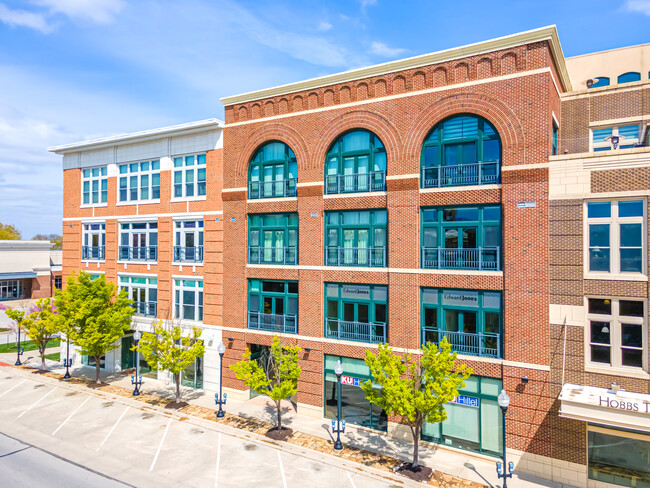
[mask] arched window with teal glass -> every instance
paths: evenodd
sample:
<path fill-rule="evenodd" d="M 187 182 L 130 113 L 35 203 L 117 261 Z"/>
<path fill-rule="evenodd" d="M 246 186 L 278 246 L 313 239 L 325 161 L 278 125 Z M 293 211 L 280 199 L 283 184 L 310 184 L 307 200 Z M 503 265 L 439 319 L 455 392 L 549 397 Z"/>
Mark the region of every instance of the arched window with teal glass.
<path fill-rule="evenodd" d="M 267 142 L 257 150 L 249 164 L 248 191 L 250 199 L 289 197 L 296 197 L 297 175 L 298 177 L 297 161 L 294 153 L 288 145 L 278 141 Z"/>
<path fill-rule="evenodd" d="M 617 81 L 618 84 L 634 82 L 642 80 L 641 79 L 641 74 L 638 72 L 627 72 L 618 76 Z"/>
<path fill-rule="evenodd" d="M 421 154 L 421 188 L 431 188 L 457 186 L 495 184 L 500 182 L 501 150 L 501 142 L 498 134 L 494 127 L 486 120 L 480 117 L 472 115 L 458 115 L 447 119 L 436 125 L 431 131 L 424 142 Z"/>
<path fill-rule="evenodd" d="M 600 87 L 609 86 L 610 84 L 610 78 L 608 77 L 600 76 L 593 79 L 596 80 L 592 83 L 591 88 L 596 88 Z"/>
<path fill-rule="evenodd" d="M 386 173 L 386 151 L 381 139 L 371 132 L 366 130 L 355 130 L 346 133 L 337 138 L 328 151 L 326 158 L 325 193 L 333 194 L 378 191 L 385 191 Z"/>

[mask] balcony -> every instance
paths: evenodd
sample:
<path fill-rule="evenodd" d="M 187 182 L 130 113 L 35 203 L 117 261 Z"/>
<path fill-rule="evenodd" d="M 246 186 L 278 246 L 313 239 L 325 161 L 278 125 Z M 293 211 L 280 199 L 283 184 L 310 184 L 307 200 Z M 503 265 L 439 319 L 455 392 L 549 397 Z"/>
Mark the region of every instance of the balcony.
<path fill-rule="evenodd" d="M 147 317 L 156 317 L 157 313 L 157 302 L 134 302 L 132 305 L 135 310 L 135 314 Z"/>
<path fill-rule="evenodd" d="M 380 191 L 386 191 L 386 171 L 375 171 L 375 172 L 341 175 L 327 175 L 325 189 L 326 194 L 337 194 L 363 192 Z"/>
<path fill-rule="evenodd" d="M 421 258 L 422 268 L 427 269 L 479 270 L 494 271 L 501 270 L 500 261 L 500 247 L 484 247 L 486 248 L 470 249 L 428 248 L 422 248 L 421 253 Z"/>
<path fill-rule="evenodd" d="M 190 263 L 201 263 L 203 260 L 203 246 L 189 247 L 178 246 L 174 246 L 173 251 L 173 262 Z"/>
<path fill-rule="evenodd" d="M 500 338 L 500 334 L 492 333 L 471 333 L 450 331 L 446 331 L 435 329 L 423 329 L 422 334 L 422 343 L 431 342 L 438 345 L 444 336 L 451 345 L 452 350 L 462 354 L 482 357 L 495 358 L 501 358 Z"/>
<path fill-rule="evenodd" d="M 423 167 L 421 171 L 421 182 L 422 188 L 434 188 L 458 186 L 497 184 L 500 180 L 500 161 L 494 161 L 492 162 L 479 162 L 468 164 L 449 166 L 439 166 Z"/>
<path fill-rule="evenodd" d="M 267 331 L 280 333 L 297 334 L 297 315 L 279 314 L 265 314 L 265 313 L 249 311 L 248 314 L 248 329 Z"/>
<path fill-rule="evenodd" d="M 153 262 L 157 261 L 157 246 L 129 247 L 131 246 L 119 246 L 119 260 L 124 261 L 148 261 Z"/>
<path fill-rule="evenodd" d="M 248 247 L 248 264 L 264 264 L 287 265 L 297 265 L 297 247 L 293 246 L 294 247 Z"/>
<path fill-rule="evenodd" d="M 82 260 L 105 260 L 105 246 L 82 246 Z"/>
<path fill-rule="evenodd" d="M 325 250 L 326 254 L 326 266 L 349 266 L 372 267 L 386 267 L 386 247 L 356 248 L 327 246 Z"/>
<path fill-rule="evenodd" d="M 386 343 L 387 339 L 387 324 L 379 323 L 370 323 L 352 322 L 328 318 L 326 321 L 326 329 L 325 333 L 327 338 L 369 343 Z"/>
<path fill-rule="evenodd" d="M 248 198 L 251 199 L 276 198 L 289 197 L 295 197 L 296 195 L 297 178 L 290 178 L 292 179 L 278 180 L 267 182 L 252 181 L 248 183 Z"/>

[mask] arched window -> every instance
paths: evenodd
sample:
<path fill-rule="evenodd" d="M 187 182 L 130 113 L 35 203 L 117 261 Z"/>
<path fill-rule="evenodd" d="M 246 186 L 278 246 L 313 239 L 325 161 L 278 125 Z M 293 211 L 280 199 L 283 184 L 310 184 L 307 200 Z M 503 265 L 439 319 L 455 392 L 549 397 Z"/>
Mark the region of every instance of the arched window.
<path fill-rule="evenodd" d="M 386 151 L 382 142 L 375 134 L 366 130 L 354 130 L 339 137 L 331 146 L 326 157 L 326 181 L 325 190 L 327 194 L 334 194 L 354 192 L 384 191 L 386 178 Z"/>
<path fill-rule="evenodd" d="M 601 77 L 603 76 L 594 78 L 595 82 L 592 84 L 591 88 L 596 88 L 600 87 L 609 86 L 610 84 L 610 78 L 608 77 Z"/>
<path fill-rule="evenodd" d="M 627 72 L 618 76 L 617 81 L 618 84 L 633 82 L 640 81 L 642 75 L 638 72 Z"/>
<path fill-rule="evenodd" d="M 249 167 L 249 198 L 254 199 L 264 198 L 291 197 L 296 196 L 297 174 L 297 161 L 294 153 L 286 144 L 276 141 L 266 143 L 258 149 L 251 161 Z"/>
<path fill-rule="evenodd" d="M 424 142 L 421 155 L 422 172 L 421 179 L 423 188 L 472 185 L 494 184 L 499 182 L 501 151 L 501 143 L 498 134 L 492 125 L 483 118 L 472 115 L 459 115 L 446 119 L 434 127 Z"/>

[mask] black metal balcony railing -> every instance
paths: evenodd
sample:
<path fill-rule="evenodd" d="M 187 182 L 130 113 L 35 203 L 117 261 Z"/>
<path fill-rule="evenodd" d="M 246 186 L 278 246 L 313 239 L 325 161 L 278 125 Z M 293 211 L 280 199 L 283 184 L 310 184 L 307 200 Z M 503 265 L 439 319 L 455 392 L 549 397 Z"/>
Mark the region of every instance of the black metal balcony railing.
<path fill-rule="evenodd" d="M 139 247 L 123 246 L 119 246 L 119 260 L 128 261 L 157 261 L 157 246 L 145 246 Z"/>
<path fill-rule="evenodd" d="M 135 308 L 135 313 L 138 315 L 142 315 L 148 317 L 156 317 L 157 311 L 157 302 L 135 302 L 131 305 Z"/>
<path fill-rule="evenodd" d="M 292 179 L 278 180 L 268 182 L 252 181 L 248 183 L 248 198 L 253 199 L 291 197 L 295 197 L 296 195 L 297 178 L 290 178 Z"/>
<path fill-rule="evenodd" d="M 431 342 L 438 345 L 444 336 L 450 344 L 453 351 L 463 354 L 482 357 L 497 358 L 501 358 L 500 334 L 496 333 L 470 333 L 451 331 L 447 331 L 436 329 L 423 329 L 422 334 L 422 343 Z"/>
<path fill-rule="evenodd" d="M 174 246 L 173 250 L 174 258 L 174 262 L 181 262 L 198 263 L 203 261 L 203 246 L 189 247 L 178 246 Z"/>
<path fill-rule="evenodd" d="M 325 189 L 326 194 L 335 194 L 359 192 L 382 191 L 386 190 L 386 171 L 374 171 L 374 172 L 340 175 L 327 175 Z"/>
<path fill-rule="evenodd" d="M 421 259 L 422 267 L 426 269 L 446 269 L 469 270 L 481 270 L 496 271 L 501 269 L 500 262 L 500 247 L 484 247 L 486 248 L 468 249 L 428 248 L 422 248 L 422 254 Z"/>
<path fill-rule="evenodd" d="M 366 323 L 345 321 L 337 319 L 328 318 L 326 321 L 326 337 L 335 339 L 371 343 L 386 343 L 387 339 L 387 324 L 379 323 Z"/>
<path fill-rule="evenodd" d="M 373 267 L 386 267 L 386 247 L 356 248 L 351 248 L 331 246 L 327 246 L 325 250 L 326 256 L 326 266 L 350 266 Z"/>
<path fill-rule="evenodd" d="M 297 315 L 281 314 L 265 314 L 265 313 L 249 311 L 248 314 L 248 328 L 251 329 L 283 333 L 297 334 Z"/>
<path fill-rule="evenodd" d="M 105 256 L 105 246 L 82 246 L 82 259 L 87 260 L 104 260 Z"/>
<path fill-rule="evenodd" d="M 270 247 L 252 246 L 248 248 L 248 260 L 249 264 L 265 264 L 288 265 L 297 265 L 297 247 Z"/>
<path fill-rule="evenodd" d="M 500 161 L 492 162 L 479 162 L 467 164 L 450 166 L 434 166 L 422 168 L 421 181 L 422 188 L 434 188 L 454 186 L 477 185 L 495 184 L 499 182 Z"/>

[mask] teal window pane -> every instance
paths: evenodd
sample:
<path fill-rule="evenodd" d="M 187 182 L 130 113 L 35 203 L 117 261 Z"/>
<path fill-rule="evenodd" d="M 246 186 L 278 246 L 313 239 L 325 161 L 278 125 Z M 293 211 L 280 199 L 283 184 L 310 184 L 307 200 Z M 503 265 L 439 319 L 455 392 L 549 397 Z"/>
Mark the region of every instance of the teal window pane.
<path fill-rule="evenodd" d="M 424 150 L 424 167 L 439 166 L 440 164 L 439 151 L 439 146 L 427 146 Z"/>
<path fill-rule="evenodd" d="M 478 138 L 478 118 L 462 116 L 460 117 L 455 117 L 444 122 L 443 129 L 443 138 L 445 141 L 450 140 L 469 138 Z"/>
<path fill-rule="evenodd" d="M 130 172 L 134 173 L 137 172 L 138 172 L 138 167 L 139 167 L 138 163 L 133 163 L 131 164 L 130 165 Z"/>
<path fill-rule="evenodd" d="M 153 174 L 152 177 L 152 185 L 155 186 L 159 186 L 160 184 L 160 174 Z"/>
<path fill-rule="evenodd" d="M 206 154 L 200 154 L 198 155 L 197 156 L 197 164 L 200 165 L 205 165 L 206 163 Z"/>
<path fill-rule="evenodd" d="M 91 171 L 88 169 L 84 169 L 83 172 L 83 177 L 85 178 L 89 178 L 91 175 Z"/>
<path fill-rule="evenodd" d="M 618 76 L 617 81 L 618 84 L 640 81 L 641 79 L 641 74 L 638 72 L 627 72 Z"/>
<path fill-rule="evenodd" d="M 588 218 L 607 218 L 611 217 L 611 202 L 589 202 L 587 207 L 588 211 Z"/>
<path fill-rule="evenodd" d="M 500 142 L 496 139 L 491 140 L 485 140 L 483 143 L 483 161 L 489 162 L 490 161 L 500 161 Z"/>
<path fill-rule="evenodd" d="M 380 153 L 375 154 L 374 159 L 374 165 L 373 170 L 376 171 L 385 171 L 386 169 L 386 153 L 382 152 Z"/>
<path fill-rule="evenodd" d="M 618 128 L 618 132 L 619 136 L 623 136 L 628 139 L 637 139 L 639 136 L 639 125 L 631 125 L 629 126 L 622 126 Z"/>
<path fill-rule="evenodd" d="M 488 395 L 492 396 L 496 398 L 500 393 L 502 389 L 502 379 L 483 377 L 481 379 L 481 393 L 484 395 Z"/>
<path fill-rule="evenodd" d="M 101 170 L 101 174 L 102 176 L 106 176 L 107 174 L 107 169 L 106 167 L 102 167 Z"/>
<path fill-rule="evenodd" d="M 178 171 L 174 172 L 174 182 L 178 184 L 181 183 L 182 183 L 182 173 L 181 171 Z"/>
<path fill-rule="evenodd" d="M 97 168 L 93 168 L 92 171 L 92 176 L 95 177 L 99 176 L 99 169 Z"/>
<path fill-rule="evenodd" d="M 634 272 L 638 273 L 642 272 L 642 249 L 638 248 L 639 249 L 620 249 L 620 266 L 622 272 Z"/>
<path fill-rule="evenodd" d="M 615 432 L 607 433 L 588 431 L 588 475 L 590 479 L 628 487 L 650 487 L 650 464 L 647 459 L 650 454 L 650 441 L 642 439 L 623 437 Z"/>
<path fill-rule="evenodd" d="M 497 454 L 502 452 L 502 428 L 503 416 L 497 401 L 481 400 L 481 448 L 485 451 Z"/>
<path fill-rule="evenodd" d="M 594 129 L 592 132 L 592 139 L 594 143 L 605 142 L 606 142 L 605 138 L 608 137 L 612 136 L 613 130 L 612 128 L 607 128 L 603 129 Z"/>
<path fill-rule="evenodd" d="M 494 207 L 485 207 L 483 210 L 483 220 L 486 221 L 500 221 L 501 211 L 500 207 L 496 206 Z"/>
<path fill-rule="evenodd" d="M 356 131 L 346 134 L 343 138 L 343 152 L 359 151 L 368 150 L 370 147 L 370 133 L 365 131 Z"/>
<path fill-rule="evenodd" d="M 597 77 L 595 82 L 592 86 L 592 88 L 602 87 L 605 86 L 609 86 L 610 82 L 610 81 L 609 77 Z"/>
<path fill-rule="evenodd" d="M 609 224 L 593 224 L 589 226 L 589 243 L 590 247 L 597 246 L 609 247 Z"/>
<path fill-rule="evenodd" d="M 128 165 L 120 165 L 119 168 L 119 172 L 120 174 L 124 174 L 128 172 Z"/>
<path fill-rule="evenodd" d="M 140 170 L 143 171 L 149 171 L 150 166 L 150 162 L 143 162 L 141 163 L 140 164 Z"/>
<path fill-rule="evenodd" d="M 152 161 L 152 170 L 159 170 L 160 168 L 160 164 L 159 160 L 154 160 L 156 161 Z"/>
<path fill-rule="evenodd" d="M 438 210 L 436 209 L 424 209 L 422 212 L 422 217 L 424 222 L 430 222 L 437 223 L 438 221 Z"/>
<path fill-rule="evenodd" d="M 192 156 L 187 156 L 183 159 L 185 159 L 185 166 L 193 166 L 195 162 L 195 158 L 192 154 Z"/>
<path fill-rule="evenodd" d="M 454 404 L 447 404 L 446 408 L 448 416 L 442 425 L 444 443 L 454 447 L 475 449 L 476 450 L 480 448 L 479 439 L 479 417 L 480 409 L 472 407 Z"/>
<path fill-rule="evenodd" d="M 462 393 L 474 393 L 478 394 L 479 392 L 479 384 L 480 380 L 478 376 L 471 376 L 465 380 L 465 385 L 462 389 Z"/>
<path fill-rule="evenodd" d="M 175 157 L 174 160 L 174 167 L 182 167 L 183 165 L 183 158 L 181 157 Z"/>
<path fill-rule="evenodd" d="M 620 241 L 621 247 L 638 247 L 642 246 L 642 224 L 638 223 L 639 224 L 620 224 Z"/>
<path fill-rule="evenodd" d="M 633 201 L 618 201 L 618 209 L 619 217 L 643 217 L 643 201 L 639 200 Z"/>

